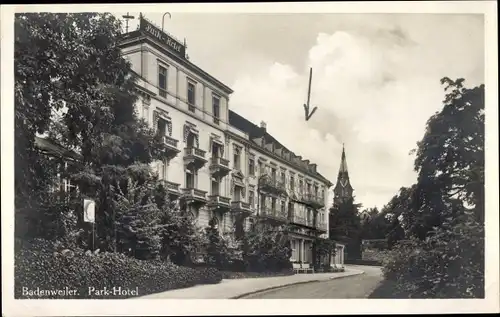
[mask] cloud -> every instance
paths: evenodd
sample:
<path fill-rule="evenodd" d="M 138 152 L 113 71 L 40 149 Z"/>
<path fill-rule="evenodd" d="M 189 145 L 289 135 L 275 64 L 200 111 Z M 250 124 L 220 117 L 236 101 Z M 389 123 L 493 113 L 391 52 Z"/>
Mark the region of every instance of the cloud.
<path fill-rule="evenodd" d="M 266 121 L 268 131 L 282 143 L 297 154 L 318 164 L 319 172 L 334 182 L 339 168 L 342 143 L 345 143 L 349 169 L 357 200 L 366 207 L 376 206 L 381 207 L 402 187 L 414 183 L 413 158 L 407 154 L 423 135 L 426 121 L 434 112 L 440 109 L 444 93 L 438 81 L 449 72 L 453 75 L 461 73 L 463 77 L 475 70 L 473 62 L 467 65 L 466 54 L 448 59 L 440 50 L 447 45 L 450 50 L 467 44 L 457 42 L 454 38 L 440 46 L 435 40 L 431 46 L 423 45 L 422 36 L 416 41 L 404 28 L 391 26 L 381 29 L 368 35 L 361 32 L 339 30 L 331 33 L 318 33 L 314 47 L 310 48 L 301 68 L 275 62 L 261 63 L 250 71 L 237 77 L 232 87 L 235 91 L 231 98 L 231 108 L 255 123 Z M 302 105 L 306 102 L 309 68 L 313 69 L 311 105 L 319 108 L 309 121 L 305 122 Z M 463 63 L 464 67 L 457 67 L 457 62 Z"/>

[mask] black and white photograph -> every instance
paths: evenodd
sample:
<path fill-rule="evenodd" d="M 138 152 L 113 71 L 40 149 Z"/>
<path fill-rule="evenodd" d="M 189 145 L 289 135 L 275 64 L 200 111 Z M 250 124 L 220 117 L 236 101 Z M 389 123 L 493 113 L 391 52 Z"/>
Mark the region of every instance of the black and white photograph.
<path fill-rule="evenodd" d="M 19 5 L 2 5 L 2 288 L 10 303 L 4 315 L 39 315 L 172 314 L 257 314 L 292 313 L 309 314 L 376 313 L 499 312 L 498 247 L 498 97 L 496 3 L 492 1 L 429 2 L 394 5 L 378 3 L 279 3 L 227 4 Z M 212 307 L 195 300 L 225 300 Z M 243 299 L 272 299 L 276 301 L 247 301 Z M 423 299 L 443 300 L 431 304 Z M 59 310 L 49 305 L 66 305 Z"/>

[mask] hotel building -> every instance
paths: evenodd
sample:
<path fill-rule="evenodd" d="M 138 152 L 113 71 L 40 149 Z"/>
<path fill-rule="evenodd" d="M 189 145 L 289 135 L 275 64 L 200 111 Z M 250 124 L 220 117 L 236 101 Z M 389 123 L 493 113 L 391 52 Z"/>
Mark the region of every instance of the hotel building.
<path fill-rule="evenodd" d="M 264 121 L 258 126 L 229 109 L 229 100 L 233 90 L 195 65 L 187 58 L 185 43 L 162 31 L 141 15 L 138 29 L 125 34 L 121 43 L 122 55 L 130 61 L 134 72 L 139 76 L 137 91 L 140 96 L 137 105 L 137 112 L 162 136 L 167 148 L 168 159 L 162 162 L 156 162 L 153 167 L 168 188 L 170 197 L 175 200 L 179 199 L 186 210 L 192 213 L 198 225 L 202 227 L 207 226 L 210 219 L 215 219 L 221 233 L 232 229 L 237 218 L 244 218 L 243 225 L 247 229 L 257 216 L 275 224 L 291 224 L 293 229 L 290 240 L 292 251 L 291 261 L 313 262 L 312 243 L 316 236 L 328 238 L 328 219 L 327 194 L 332 183 L 317 171 L 317 165 L 302 157 L 283 145 L 267 132 Z"/>

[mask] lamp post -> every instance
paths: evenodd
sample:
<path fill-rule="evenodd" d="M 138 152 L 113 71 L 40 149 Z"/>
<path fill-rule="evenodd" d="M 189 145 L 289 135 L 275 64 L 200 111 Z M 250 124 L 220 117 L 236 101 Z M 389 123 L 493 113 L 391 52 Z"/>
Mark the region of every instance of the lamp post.
<path fill-rule="evenodd" d="M 169 14 L 168 15 L 170 19 L 171 18 L 171 14 L 169 12 L 165 12 L 162 17 L 162 31 L 164 31 L 164 21 L 165 15 Z"/>

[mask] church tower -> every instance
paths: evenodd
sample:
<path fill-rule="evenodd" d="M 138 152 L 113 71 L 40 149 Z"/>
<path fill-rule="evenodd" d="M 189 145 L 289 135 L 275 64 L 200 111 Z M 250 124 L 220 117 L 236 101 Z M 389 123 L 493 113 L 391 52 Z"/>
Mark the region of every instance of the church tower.
<path fill-rule="evenodd" d="M 350 182 L 349 177 L 346 159 L 345 149 L 343 145 L 340 168 L 338 174 L 336 186 L 334 188 L 334 205 L 338 205 L 340 202 L 353 197 L 353 189 Z"/>

